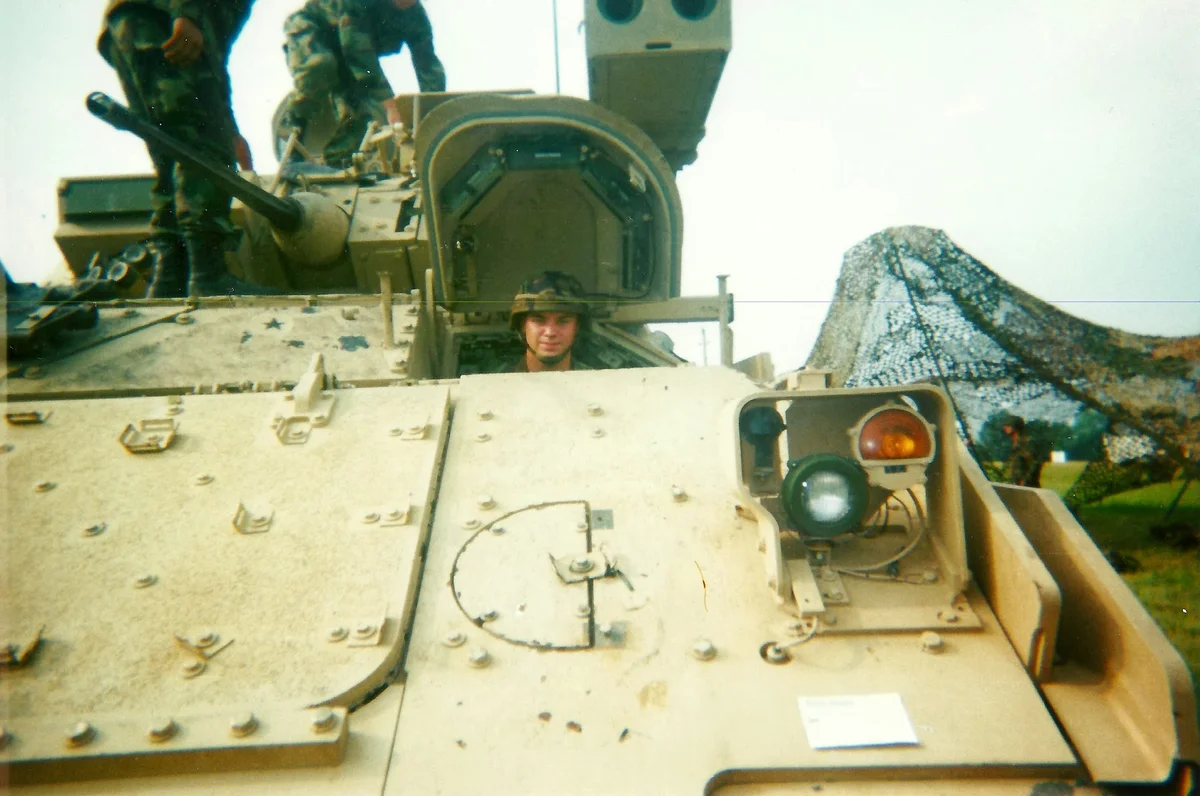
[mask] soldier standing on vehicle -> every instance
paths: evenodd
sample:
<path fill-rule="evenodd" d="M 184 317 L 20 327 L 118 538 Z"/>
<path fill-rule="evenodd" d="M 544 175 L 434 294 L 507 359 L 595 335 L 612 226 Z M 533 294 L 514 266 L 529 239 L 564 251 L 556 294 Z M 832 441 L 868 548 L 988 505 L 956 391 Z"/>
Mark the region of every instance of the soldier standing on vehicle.
<path fill-rule="evenodd" d="M 332 100 L 337 128 L 322 154 L 327 165 L 342 164 L 358 147 L 370 121 L 391 123 L 399 120 L 394 95 L 379 62 L 380 56 L 398 53 L 404 45 L 408 46 L 421 92 L 443 92 L 447 83 L 443 67 L 434 50 L 432 27 L 420 0 L 309 0 L 302 9 L 287 18 L 284 28 L 286 43 L 284 48 L 295 87 L 288 97 L 280 127 L 304 130 L 328 101 Z"/>
<path fill-rule="evenodd" d="M 116 71 L 132 112 L 216 162 L 233 165 L 238 132 L 233 120 L 226 64 L 231 44 L 248 16 L 253 0 L 227 0 L 219 5 L 197 0 L 108 0 L 97 49 Z M 256 292 L 255 288 L 231 276 L 225 269 L 224 245 L 231 228 L 229 217 L 231 198 L 200 173 L 148 144 L 156 175 L 152 191 L 151 237 L 159 254 L 147 296 L 159 298 Z"/>
<path fill-rule="evenodd" d="M 573 348 L 581 332 L 585 330 L 589 321 L 587 303 L 582 286 L 575 277 L 559 271 L 546 271 L 522 284 L 514 298 L 509 326 L 519 334 L 525 347 L 524 356 L 504 372 L 529 372 L 583 370 L 592 369 L 572 357 Z"/>

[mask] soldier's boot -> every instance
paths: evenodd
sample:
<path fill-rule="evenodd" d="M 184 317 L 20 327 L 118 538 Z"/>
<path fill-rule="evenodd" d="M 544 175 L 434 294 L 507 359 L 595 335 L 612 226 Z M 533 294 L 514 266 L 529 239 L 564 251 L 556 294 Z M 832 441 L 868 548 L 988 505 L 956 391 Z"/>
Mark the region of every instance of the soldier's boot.
<path fill-rule="evenodd" d="M 155 235 L 153 240 L 156 253 L 150 281 L 146 294 L 146 298 L 182 298 L 187 295 L 188 277 L 188 258 L 183 242 L 177 235 Z"/>
<path fill-rule="evenodd" d="M 241 280 L 228 273 L 224 257 L 223 235 L 218 232 L 191 232 L 184 235 L 189 271 L 187 295 L 193 297 L 224 295 L 278 295 L 280 292 Z"/>

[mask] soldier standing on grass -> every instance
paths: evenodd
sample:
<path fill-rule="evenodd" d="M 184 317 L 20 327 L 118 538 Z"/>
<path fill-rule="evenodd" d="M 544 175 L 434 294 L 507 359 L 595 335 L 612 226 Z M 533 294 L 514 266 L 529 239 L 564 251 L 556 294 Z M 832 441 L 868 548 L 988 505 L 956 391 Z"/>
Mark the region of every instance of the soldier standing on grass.
<path fill-rule="evenodd" d="M 1040 487 L 1040 475 L 1046 459 L 1037 455 L 1023 418 L 1011 416 L 1001 428 L 1012 443 L 1011 451 L 1007 461 L 1005 471 L 1006 481 L 1014 485 Z"/>
<path fill-rule="evenodd" d="M 214 161 L 229 165 L 250 155 L 233 119 L 227 60 L 234 39 L 248 17 L 253 0 L 222 0 L 221 4 L 195 0 L 108 0 L 97 49 L 116 71 L 132 112 Z M 148 143 L 155 174 L 152 196 L 151 236 L 158 254 L 147 295 L 153 299 L 256 292 L 255 288 L 231 276 L 225 269 L 224 244 L 232 229 L 229 219 L 231 198 L 203 175 Z"/>
<path fill-rule="evenodd" d="M 434 51 L 432 27 L 420 0 L 308 0 L 301 10 L 287 18 L 284 28 L 286 43 L 284 48 L 295 87 L 288 97 L 280 127 L 304 130 L 331 98 L 337 127 L 323 154 L 326 164 L 340 165 L 358 148 L 370 121 L 391 123 L 399 120 L 392 90 L 379 63 L 380 56 L 398 53 L 404 45 L 408 46 L 421 92 L 443 92 L 447 83 L 443 67 Z"/>

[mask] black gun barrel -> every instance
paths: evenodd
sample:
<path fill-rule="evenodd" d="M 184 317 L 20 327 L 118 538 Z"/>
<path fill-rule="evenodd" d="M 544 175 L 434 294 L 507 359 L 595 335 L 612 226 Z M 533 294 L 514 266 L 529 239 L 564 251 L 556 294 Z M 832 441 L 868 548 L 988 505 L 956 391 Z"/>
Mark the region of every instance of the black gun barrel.
<path fill-rule="evenodd" d="M 169 135 L 134 115 L 130 110 L 102 92 L 94 92 L 87 97 L 86 106 L 91 114 L 117 128 L 130 132 L 181 161 L 204 172 L 206 176 L 229 194 L 238 198 L 248 207 L 268 220 L 275 228 L 285 233 L 298 230 L 303 222 L 303 212 L 299 203 L 292 198 L 280 198 L 239 177 L 226 166 L 215 163 Z"/>

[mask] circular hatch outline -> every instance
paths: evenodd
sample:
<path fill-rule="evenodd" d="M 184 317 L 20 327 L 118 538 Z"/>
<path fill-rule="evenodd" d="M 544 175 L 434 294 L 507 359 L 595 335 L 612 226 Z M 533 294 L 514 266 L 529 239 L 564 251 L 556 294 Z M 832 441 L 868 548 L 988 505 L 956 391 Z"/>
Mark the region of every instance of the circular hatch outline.
<path fill-rule="evenodd" d="M 528 505 L 498 517 L 477 530 L 463 544 L 454 557 L 448 585 L 455 603 L 464 616 L 474 625 L 497 639 L 516 645 L 538 650 L 571 651 L 591 650 L 596 648 L 596 632 L 594 590 L 593 578 L 586 579 L 588 616 L 586 616 L 588 643 L 578 645 L 558 645 L 547 642 L 537 642 L 511 638 L 491 629 L 482 617 L 472 616 L 462 604 L 456 584 L 460 559 L 469 546 L 484 533 L 489 533 L 493 526 L 510 517 L 532 511 L 538 511 L 548 508 L 567 505 L 579 505 L 583 507 L 586 520 L 586 553 L 592 554 L 592 514 L 590 503 L 585 500 L 563 500 Z"/>

